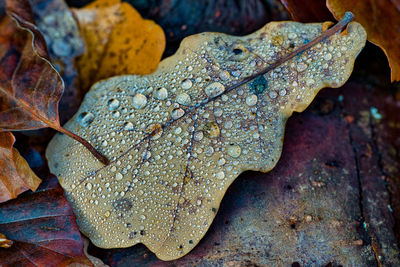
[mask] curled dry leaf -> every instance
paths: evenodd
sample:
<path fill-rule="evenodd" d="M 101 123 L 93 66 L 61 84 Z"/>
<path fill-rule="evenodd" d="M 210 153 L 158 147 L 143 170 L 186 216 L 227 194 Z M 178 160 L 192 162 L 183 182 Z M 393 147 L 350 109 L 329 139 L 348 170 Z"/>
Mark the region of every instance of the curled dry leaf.
<path fill-rule="evenodd" d="M 67 135 L 77 140 L 83 144 L 104 164 L 109 163 L 107 159 L 92 147 L 90 143 L 78 136 L 66 130 L 60 126 L 58 112 L 58 102 L 63 92 L 64 85 L 62 79 L 58 73 L 50 63 L 45 40 L 35 24 L 32 15 L 28 0 L 5 1 L 7 14 L 2 14 L 0 20 L 0 130 L 20 130 L 37 129 L 46 127 L 50 127 Z M 4 8 L 4 0 L 0 4 Z"/>
<path fill-rule="evenodd" d="M 41 182 L 41 181 L 31 169 L 25 160 L 13 146 L 16 138 L 9 132 L 0 132 L 0 202 L 2 202 L 15 198 L 21 193 L 29 189 L 35 191 Z"/>
<path fill-rule="evenodd" d="M 49 62 L 45 40 L 35 25 L 30 10 L 29 2 L 20 1 L 6 1 L 8 15 L 4 15 L 1 19 L 0 32 L 0 129 L 7 130 L 17 130 L 36 129 L 46 127 L 50 125 L 59 125 L 58 120 L 58 103 L 63 91 L 63 81 L 57 72 Z"/>
<path fill-rule="evenodd" d="M 143 19 L 137 11 L 127 3 L 120 0 L 98 0 L 82 8 L 74 10 L 79 24 L 82 35 L 85 39 L 86 49 L 86 53 L 77 60 L 77 65 L 81 78 L 80 80 L 82 89 L 87 89 L 95 82 L 101 79 L 108 78 L 112 76 L 124 74 L 148 74 L 154 71 L 157 67 L 165 47 L 165 37 L 162 28 L 150 20 Z"/>
<path fill-rule="evenodd" d="M 350 76 L 355 58 L 365 44 L 366 34 L 359 23 L 350 23 L 344 33 L 334 33 L 348 23 L 343 22 L 323 33 L 323 23 L 305 24 L 290 22 L 271 22 L 250 36 L 238 37 L 217 33 L 204 33 L 185 38 L 175 55 L 162 61 L 156 73 L 145 76 L 124 76 L 112 78 L 95 84 L 86 96 L 80 110 L 67 124 L 67 128 L 92 140 L 98 149 L 112 159 L 110 165 L 103 167 L 79 144 L 58 134 L 48 146 L 46 153 L 51 171 L 57 175 L 77 215 L 80 228 L 96 246 L 107 248 L 131 246 L 142 242 L 161 259 L 170 260 L 178 258 L 189 252 L 202 238 L 213 221 L 224 193 L 236 177 L 245 170 L 268 171 L 274 167 L 280 156 L 285 123 L 292 111 L 303 111 L 322 87 L 340 87 Z"/>
<path fill-rule="evenodd" d="M 376 0 L 366 1 L 348 0 L 344 1 L 336 0 L 327 0 L 327 6 L 336 18 L 341 18 L 346 11 L 352 11 L 355 15 L 355 19 L 362 24 L 366 31 L 368 36 L 368 40 L 377 45 L 384 51 L 388 59 L 391 69 L 391 81 L 400 81 L 400 5 L 400 1 L 388 0 Z"/>
<path fill-rule="evenodd" d="M 88 266 L 93 266 L 89 259 L 85 255 L 83 249 L 83 242 L 72 210 L 68 202 L 63 195 L 63 191 L 57 183 L 54 177 L 45 182 L 36 192 L 24 195 L 0 205 L 0 233 L 4 234 L 8 239 L 13 241 L 12 246 L 6 249 L 0 248 L 0 265 L 5 267 L 18 266 L 52 266 L 56 267 L 63 266 L 76 262 L 84 264 Z"/>

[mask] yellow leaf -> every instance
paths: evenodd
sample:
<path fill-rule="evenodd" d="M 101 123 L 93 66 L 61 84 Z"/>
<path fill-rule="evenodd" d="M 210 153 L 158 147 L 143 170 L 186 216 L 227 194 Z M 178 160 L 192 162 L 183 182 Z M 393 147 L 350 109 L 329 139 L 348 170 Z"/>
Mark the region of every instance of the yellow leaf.
<path fill-rule="evenodd" d="M 95 82 L 102 79 L 117 75 L 126 74 L 148 74 L 154 71 L 157 67 L 165 47 L 165 37 L 162 28 L 150 20 L 143 19 L 138 12 L 127 3 L 116 0 L 98 0 L 82 8 L 74 10 L 76 17 L 78 21 L 81 33 L 85 40 L 86 48 L 86 53 L 77 60 L 77 67 L 79 71 L 81 88 L 87 89 Z"/>
<path fill-rule="evenodd" d="M 95 84 L 87 95 L 78 113 L 64 126 L 88 139 L 112 161 L 108 166 L 101 165 L 81 144 L 58 134 L 49 144 L 46 153 L 51 171 L 56 174 L 77 215 L 80 228 L 96 246 L 105 248 L 128 247 L 142 242 L 162 260 L 172 260 L 185 255 L 200 241 L 213 221 L 221 201 L 228 187 L 242 171 L 251 170 L 266 172 L 272 169 L 280 157 L 285 124 L 292 111 L 303 111 L 322 87 L 340 87 L 351 74 L 355 58 L 365 44 L 366 33 L 359 23 L 351 23 L 343 33 L 327 30 L 321 38 L 324 27 L 322 23 L 306 24 L 291 22 L 274 22 L 268 24 L 258 31 L 248 36 L 236 37 L 218 33 L 203 33 L 185 38 L 176 54 L 162 61 L 157 71 L 150 75 L 115 77 Z"/>

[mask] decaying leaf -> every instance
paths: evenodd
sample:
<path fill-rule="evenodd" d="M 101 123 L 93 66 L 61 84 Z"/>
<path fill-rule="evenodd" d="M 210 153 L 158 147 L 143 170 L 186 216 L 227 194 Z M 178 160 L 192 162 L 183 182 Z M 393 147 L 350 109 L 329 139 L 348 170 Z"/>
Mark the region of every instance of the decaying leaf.
<path fill-rule="evenodd" d="M 35 191 L 41 182 L 41 179 L 37 177 L 35 173 L 31 170 L 28 164 L 25 160 L 13 146 L 16 138 L 9 132 L 0 132 L 0 203 L 17 197 L 21 193 L 30 189 Z"/>
<path fill-rule="evenodd" d="M 13 244 L 8 248 L 0 248 L 0 266 L 4 267 L 23 266 L 31 267 L 40 266 L 66 266 L 72 263 L 80 263 L 89 266 L 94 266 L 84 253 L 83 246 L 83 241 L 77 225 L 75 221 L 75 217 L 69 204 L 63 195 L 63 190 L 58 184 L 54 176 L 42 184 L 36 192 L 26 194 L 16 199 L 0 204 L 0 231 L 8 240 L 12 240 Z M 2 237 L 0 233 L 0 243 Z"/>
<path fill-rule="evenodd" d="M 63 81 L 58 73 L 50 63 L 45 40 L 35 24 L 32 15 L 29 2 L 28 0 L 0 1 L 0 7 L 6 7 L 7 14 L 0 13 L 0 130 L 7 130 L 5 131 L 36 129 L 50 127 L 67 135 L 77 140 L 83 144 L 103 163 L 109 163 L 107 159 L 92 147 L 92 145 L 85 140 L 64 129 L 60 125 L 58 111 L 58 102 L 63 92 Z"/>
<path fill-rule="evenodd" d="M 80 27 L 81 32 L 86 44 L 86 53 L 78 59 L 77 64 L 80 73 L 81 81 L 81 87 L 87 89 L 96 81 L 113 76 L 123 74 L 148 74 L 154 71 L 157 67 L 165 47 L 165 37 L 162 28 L 150 20 L 143 19 L 138 12 L 127 3 L 120 0 L 98 0 L 82 8 L 74 10 Z"/>
<path fill-rule="evenodd" d="M 218 33 L 204 33 L 185 38 L 175 55 L 162 61 L 156 72 L 146 76 L 120 76 L 97 83 L 90 90 L 78 112 L 67 124 L 67 128 L 90 139 L 96 147 L 111 159 L 111 165 L 103 166 L 78 143 L 58 134 L 48 146 L 46 154 L 51 171 L 57 175 L 77 215 L 80 228 L 96 246 L 105 248 L 126 247 L 142 242 L 161 259 L 170 260 L 178 258 L 189 252 L 205 234 L 217 212 L 221 200 L 226 190 L 235 178 L 244 170 L 268 171 L 272 169 L 280 156 L 285 123 L 292 111 L 303 111 L 322 87 L 339 87 L 347 80 L 352 70 L 355 58 L 365 44 L 366 34 L 359 23 L 351 23 L 343 33 L 335 33 L 338 27 L 330 29 L 321 36 L 325 23 L 305 24 L 290 22 L 273 22 L 249 36 L 236 37 Z"/>
<path fill-rule="evenodd" d="M 336 0 L 327 0 L 327 6 L 336 18 L 341 18 L 346 11 L 354 12 L 356 20 L 362 24 L 368 35 L 368 40 L 377 45 L 384 51 L 388 59 L 391 69 L 391 81 L 400 81 L 400 5 L 400 1 L 384 0 L 361 1 L 353 0 L 340 1 Z"/>

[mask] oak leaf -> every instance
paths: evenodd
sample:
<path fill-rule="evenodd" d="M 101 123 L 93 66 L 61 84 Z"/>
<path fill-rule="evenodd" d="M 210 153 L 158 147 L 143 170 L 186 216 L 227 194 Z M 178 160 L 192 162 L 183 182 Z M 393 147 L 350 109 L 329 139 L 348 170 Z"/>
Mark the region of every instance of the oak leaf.
<path fill-rule="evenodd" d="M 37 177 L 35 173 L 31 170 L 28 164 L 25 160 L 13 146 L 16 138 L 9 132 L 0 132 L 0 203 L 17 197 L 21 193 L 29 189 L 35 191 L 41 182 L 41 179 Z"/>
<path fill-rule="evenodd" d="M 83 248 L 83 241 L 77 225 L 75 221 L 75 216 L 68 202 L 63 195 L 63 190 L 57 183 L 55 176 L 42 184 L 36 192 L 24 195 L 0 205 L 0 232 L 13 242 L 9 248 L 0 248 L 0 265 L 5 267 L 12 266 L 66 266 L 72 263 L 80 263 L 89 266 L 93 266 L 90 260 L 85 256 Z"/>
<path fill-rule="evenodd" d="M 150 20 L 143 19 L 137 11 L 129 4 L 120 0 L 97 0 L 82 8 L 73 10 L 77 18 L 81 33 L 85 41 L 86 47 L 86 53 L 77 60 L 77 67 L 80 73 L 81 87 L 86 90 L 95 82 L 102 79 L 117 75 L 126 74 L 148 74 L 154 71 L 157 67 L 165 47 L 165 37 L 162 28 Z"/>
<path fill-rule="evenodd" d="M 77 142 L 57 134 L 49 145 L 46 152 L 50 169 L 58 178 L 77 215 L 81 231 L 88 236 L 95 245 L 103 248 L 128 247 L 142 242 L 161 259 L 170 260 L 178 258 L 189 252 L 205 234 L 217 212 L 221 200 L 228 187 L 241 172 L 248 170 L 267 172 L 274 167 L 280 156 L 285 122 L 294 111 L 303 111 L 322 87 L 340 87 L 350 76 L 355 58 L 365 44 L 366 35 L 361 25 L 352 22 L 342 34 L 336 32 L 349 22 L 347 14 L 345 19 L 337 25 L 323 33 L 326 23 L 305 24 L 290 22 L 273 22 L 254 33 L 243 37 L 236 37 L 218 33 L 205 33 L 191 36 L 184 39 L 177 53 L 161 62 L 157 71 L 150 75 L 116 77 L 97 83 L 91 88 L 77 114 L 67 123 L 65 127 L 90 139 L 98 149 L 111 159 L 110 165 L 102 166 Z"/>

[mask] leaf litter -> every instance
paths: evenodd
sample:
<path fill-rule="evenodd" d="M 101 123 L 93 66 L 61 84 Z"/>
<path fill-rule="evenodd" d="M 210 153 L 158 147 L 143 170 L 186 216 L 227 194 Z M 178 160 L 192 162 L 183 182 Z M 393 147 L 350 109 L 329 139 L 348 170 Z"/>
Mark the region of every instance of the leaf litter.
<path fill-rule="evenodd" d="M 113 78 L 96 83 L 90 90 L 76 115 L 66 124 L 66 128 L 90 140 L 99 151 L 112 160 L 106 167 L 95 159 L 83 146 L 64 136 L 57 134 L 49 145 L 46 152 L 50 169 L 58 178 L 77 215 L 80 228 L 96 246 L 105 248 L 128 247 L 142 242 L 162 260 L 172 260 L 184 256 L 200 241 L 213 221 L 225 191 L 242 171 L 251 170 L 266 172 L 272 169 L 280 157 L 285 123 L 293 111 L 302 112 L 322 87 L 341 87 L 351 74 L 355 58 L 366 43 L 366 34 L 361 25 L 354 22 L 347 25 L 351 17 L 347 14 L 345 19 L 326 31 L 328 23 L 303 24 L 294 22 L 271 22 L 255 33 L 242 37 L 236 37 L 218 33 L 204 33 L 185 38 L 176 54 L 162 61 L 156 71 L 150 75 L 140 76 L 128 75 Z M 347 24 L 346 31 L 337 32 Z"/>

